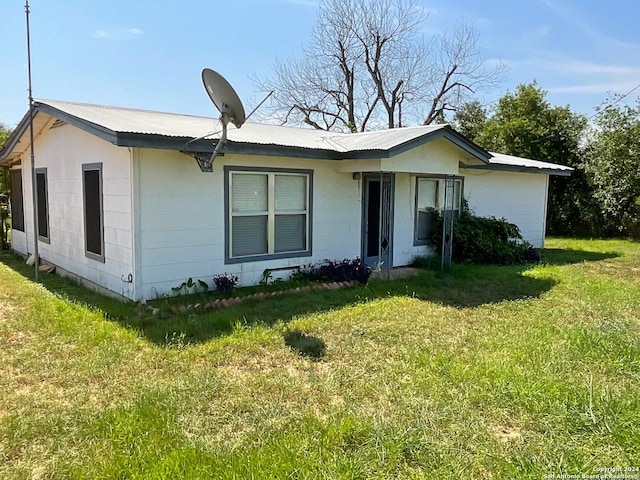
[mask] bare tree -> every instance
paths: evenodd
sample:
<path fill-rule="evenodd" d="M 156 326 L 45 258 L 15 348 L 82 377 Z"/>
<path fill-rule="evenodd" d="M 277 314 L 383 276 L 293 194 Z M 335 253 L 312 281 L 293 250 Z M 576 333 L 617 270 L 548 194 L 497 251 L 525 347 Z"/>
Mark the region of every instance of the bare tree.
<path fill-rule="evenodd" d="M 477 93 L 499 85 L 503 82 L 506 66 L 498 61 L 492 68 L 485 65 L 485 60 L 478 44 L 478 32 L 470 25 L 459 23 L 453 30 L 434 40 L 434 44 L 430 58 L 431 72 L 431 81 L 429 85 L 430 107 L 423 122 L 424 125 L 431 124 L 448 112 L 455 112 Z"/>
<path fill-rule="evenodd" d="M 453 111 L 475 92 L 499 82 L 504 67 L 500 64 L 491 70 L 485 69 L 482 56 L 477 43 L 478 36 L 473 27 L 460 24 L 453 32 L 426 44 L 420 30 L 427 16 L 415 0 L 322 0 L 309 43 L 303 48 L 303 58 L 276 62 L 272 77 L 266 80 L 254 79 L 260 89 L 275 91 L 269 117 L 278 119 L 282 123 L 307 124 L 318 129 L 330 130 L 363 131 L 370 129 L 399 127 L 410 122 L 431 123 L 448 111 Z M 420 110 L 425 111 L 424 105 L 429 105 L 426 117 L 418 117 Z"/>

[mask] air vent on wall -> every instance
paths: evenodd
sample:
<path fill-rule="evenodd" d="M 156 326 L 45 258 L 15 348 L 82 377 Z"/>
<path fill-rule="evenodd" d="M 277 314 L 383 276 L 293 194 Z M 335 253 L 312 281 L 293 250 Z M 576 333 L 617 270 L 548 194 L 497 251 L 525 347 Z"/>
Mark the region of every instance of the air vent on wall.
<path fill-rule="evenodd" d="M 55 120 L 53 124 L 51 125 L 50 129 L 52 129 L 66 125 L 66 122 L 63 121 L 58 119 L 59 120 Z"/>

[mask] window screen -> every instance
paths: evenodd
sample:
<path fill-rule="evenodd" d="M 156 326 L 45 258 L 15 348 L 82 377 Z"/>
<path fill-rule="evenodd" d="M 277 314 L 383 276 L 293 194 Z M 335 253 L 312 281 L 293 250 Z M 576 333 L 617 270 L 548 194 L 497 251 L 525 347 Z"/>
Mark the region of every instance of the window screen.
<path fill-rule="evenodd" d="M 42 240 L 49 241 L 48 208 L 48 198 L 47 175 L 46 167 L 41 169 L 36 169 L 36 180 L 37 202 L 37 211 L 38 230 L 39 238 Z"/>
<path fill-rule="evenodd" d="M 11 219 L 12 229 L 24 232 L 24 215 L 22 181 L 22 170 L 11 170 L 10 174 L 11 190 Z"/>
<path fill-rule="evenodd" d="M 85 232 L 85 252 L 89 258 L 93 258 L 99 260 L 104 261 L 103 223 L 102 164 L 90 164 L 88 165 L 83 165 L 83 186 L 84 208 Z"/>
<path fill-rule="evenodd" d="M 415 236 L 414 243 L 419 244 L 426 244 L 434 227 L 433 222 L 433 210 L 442 211 L 445 206 L 445 178 L 432 178 L 418 177 L 416 184 L 417 191 L 416 196 Z M 462 180 L 458 178 L 454 180 L 454 196 L 452 203 L 454 217 L 458 217 L 461 211 L 462 197 Z"/>
<path fill-rule="evenodd" d="M 229 188 L 229 229 L 228 233 L 230 259 L 243 257 L 279 255 L 296 252 L 306 252 L 309 248 L 309 188 L 310 174 L 289 172 L 271 172 L 233 171 L 228 174 Z"/>

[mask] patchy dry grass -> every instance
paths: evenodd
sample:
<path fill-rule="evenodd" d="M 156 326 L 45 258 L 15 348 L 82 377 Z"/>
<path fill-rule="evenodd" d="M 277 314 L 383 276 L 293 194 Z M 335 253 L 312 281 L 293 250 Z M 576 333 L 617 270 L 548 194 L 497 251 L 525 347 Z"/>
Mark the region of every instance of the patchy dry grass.
<path fill-rule="evenodd" d="M 21 262 L 3 253 L 0 279 L 0 478 L 540 478 L 547 473 L 587 474 L 604 467 L 640 467 L 640 244 L 621 241 L 580 241 L 555 239 L 549 242 L 544 264 L 528 267 L 455 266 L 450 273 L 426 271 L 411 279 L 371 283 L 366 287 L 288 295 L 205 314 L 153 318 L 135 307 L 99 297 L 57 277 L 47 276 L 42 285 L 31 283 Z M 327 350 L 319 360 L 298 355 L 285 344 L 284 335 L 294 329 L 324 341 Z"/>

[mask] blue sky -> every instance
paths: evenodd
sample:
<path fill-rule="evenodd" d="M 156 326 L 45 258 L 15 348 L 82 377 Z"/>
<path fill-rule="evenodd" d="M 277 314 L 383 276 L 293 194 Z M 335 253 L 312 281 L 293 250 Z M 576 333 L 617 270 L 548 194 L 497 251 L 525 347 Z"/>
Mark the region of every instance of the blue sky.
<path fill-rule="evenodd" d="M 133 0 L 88 1 L 84 0 L 31 0 L 32 71 L 34 97 L 95 103 L 201 115 L 218 116 L 201 85 L 200 72 L 205 66 L 219 71 L 232 83 L 249 112 L 266 93 L 257 91 L 251 80 L 251 75 L 268 76 L 276 58 L 283 59 L 298 54 L 314 23 L 318 0 Z M 609 92 L 626 93 L 640 83 L 640 34 L 637 27 L 640 5 L 637 0 L 528 0 L 418 0 L 429 13 L 423 32 L 427 36 L 443 32 L 460 20 L 473 23 L 479 32 L 481 45 L 488 60 L 500 59 L 509 67 L 506 82 L 499 88 L 477 98 L 489 104 L 520 83 L 535 80 L 548 92 L 548 100 L 555 105 L 570 105 L 574 111 L 592 115 L 595 107 L 608 97 Z M 0 29 L 2 41 L 2 59 L 0 63 L 0 122 L 13 127 L 28 109 L 24 0 L 1 0 L 0 5 Z M 640 87 L 626 100 L 633 103 L 640 92 Z"/>

